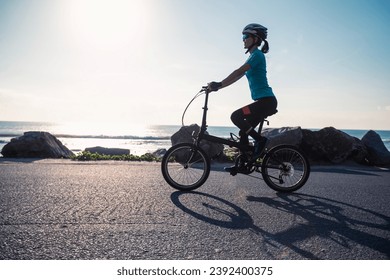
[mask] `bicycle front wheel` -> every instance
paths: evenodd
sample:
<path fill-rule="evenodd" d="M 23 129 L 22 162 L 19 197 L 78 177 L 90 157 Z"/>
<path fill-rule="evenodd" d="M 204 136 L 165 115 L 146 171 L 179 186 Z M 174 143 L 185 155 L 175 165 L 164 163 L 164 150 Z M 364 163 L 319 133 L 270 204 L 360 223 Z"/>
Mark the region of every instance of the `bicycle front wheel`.
<path fill-rule="evenodd" d="M 279 192 L 292 192 L 298 190 L 305 184 L 309 177 L 310 171 L 310 165 L 304 154 L 294 146 L 288 145 L 281 145 L 273 148 L 266 154 L 263 160 L 261 169 L 263 178 L 267 185 L 271 188 Z"/>
<path fill-rule="evenodd" d="M 169 185 L 178 190 L 187 191 L 193 190 L 204 184 L 208 177 L 210 172 L 210 159 L 202 149 L 190 143 L 181 143 L 172 147 L 167 151 L 162 160 L 161 170 L 164 178 Z"/>

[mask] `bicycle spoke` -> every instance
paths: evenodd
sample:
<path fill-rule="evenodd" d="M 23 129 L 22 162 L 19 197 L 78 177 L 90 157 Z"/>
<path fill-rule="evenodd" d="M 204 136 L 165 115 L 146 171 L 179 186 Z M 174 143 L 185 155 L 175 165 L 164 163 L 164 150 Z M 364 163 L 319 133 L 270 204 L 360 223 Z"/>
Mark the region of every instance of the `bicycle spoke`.
<path fill-rule="evenodd" d="M 168 150 L 162 161 L 162 172 L 165 179 L 171 186 L 180 190 L 189 190 L 194 189 L 202 185 L 209 175 L 210 167 L 207 156 L 198 148 L 191 144 L 182 143 L 175 146 Z"/>
<path fill-rule="evenodd" d="M 307 161 L 303 155 L 294 146 L 283 145 L 273 148 L 264 158 L 264 164 L 262 168 L 263 177 L 266 183 L 272 188 L 278 191 L 282 191 L 287 192 L 296 190 L 303 186 L 309 175 L 309 166 Z"/>

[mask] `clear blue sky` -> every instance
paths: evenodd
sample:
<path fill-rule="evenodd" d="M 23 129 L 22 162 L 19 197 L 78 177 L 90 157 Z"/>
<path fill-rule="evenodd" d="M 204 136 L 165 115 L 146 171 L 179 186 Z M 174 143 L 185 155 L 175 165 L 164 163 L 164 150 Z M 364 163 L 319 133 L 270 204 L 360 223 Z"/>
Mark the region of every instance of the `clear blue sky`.
<path fill-rule="evenodd" d="M 256 22 L 268 27 L 270 51 L 267 57 L 269 82 L 279 100 L 279 113 L 271 118 L 271 126 L 300 126 L 308 128 L 331 126 L 341 129 L 390 129 L 390 1 L 386 0 L 272 0 L 235 1 L 231 0 L 122 0 L 0 0 L 0 120 L 41 121 L 67 122 L 71 121 L 125 123 L 141 122 L 145 124 L 179 124 L 182 112 L 188 102 L 201 86 L 213 80 L 219 81 L 243 64 L 248 56 L 244 52 L 241 31 L 246 24 Z M 231 125 L 230 114 L 237 108 L 251 102 L 246 77 L 235 84 L 214 94 L 210 99 L 209 125 Z M 187 123 L 200 122 L 201 100 L 189 110 Z"/>

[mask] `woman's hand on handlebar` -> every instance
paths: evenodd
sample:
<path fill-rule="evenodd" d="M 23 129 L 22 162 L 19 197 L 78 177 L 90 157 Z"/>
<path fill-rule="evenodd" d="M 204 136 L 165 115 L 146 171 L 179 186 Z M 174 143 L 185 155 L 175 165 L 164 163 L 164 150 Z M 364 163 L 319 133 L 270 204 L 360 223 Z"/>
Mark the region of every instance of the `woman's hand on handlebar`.
<path fill-rule="evenodd" d="M 222 83 L 221 82 L 217 82 L 213 81 L 213 82 L 208 83 L 207 87 L 207 91 L 210 92 L 217 91 L 222 87 Z"/>

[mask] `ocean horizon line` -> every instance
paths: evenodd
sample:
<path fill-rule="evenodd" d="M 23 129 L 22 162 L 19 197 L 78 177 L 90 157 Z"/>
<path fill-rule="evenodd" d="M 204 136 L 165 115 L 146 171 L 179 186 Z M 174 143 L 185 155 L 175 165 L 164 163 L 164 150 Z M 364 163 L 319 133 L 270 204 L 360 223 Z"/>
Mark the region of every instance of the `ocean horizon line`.
<path fill-rule="evenodd" d="M 171 136 L 145 136 L 125 135 L 116 135 L 118 136 L 112 135 L 83 135 L 63 134 L 59 134 L 53 133 L 53 134 L 49 132 L 49 133 L 58 138 L 73 138 L 94 139 L 107 139 L 138 140 L 169 140 Z M 0 137 L 18 137 L 24 135 L 20 133 L 8 134 L 1 134 L 0 132 Z M 46 131 L 30 131 L 32 132 L 48 132 Z"/>
<path fill-rule="evenodd" d="M 20 121 L 0 120 L 0 124 L 3 123 L 7 123 L 18 124 L 16 123 L 24 124 L 28 124 L 57 126 L 68 125 L 72 124 L 77 125 L 81 124 L 84 125 L 101 123 L 99 122 L 66 122 L 67 121 L 61 122 L 39 121 Z M 361 131 L 371 131 L 369 130 L 378 131 L 390 131 L 390 129 L 377 128 L 341 128 L 335 125 L 331 125 L 320 127 L 314 128 L 316 127 L 307 127 L 299 125 L 285 125 L 283 126 L 279 126 L 275 127 L 271 126 L 264 128 L 272 128 L 295 127 L 300 127 L 303 129 L 313 130 L 315 131 L 320 130 L 327 127 L 333 127 L 338 130 L 345 131 L 354 131 L 352 130 Z M 181 124 L 146 124 L 132 123 L 128 124 L 117 122 L 102 122 L 105 124 L 114 123 L 125 126 L 130 127 L 144 127 L 148 128 L 159 127 L 181 127 Z M 218 124 L 214 125 L 212 124 L 208 124 L 208 128 L 232 128 L 237 129 L 237 127 L 232 124 L 226 125 Z M 195 124 L 201 125 L 196 123 L 190 123 L 185 125 L 187 126 Z"/>

